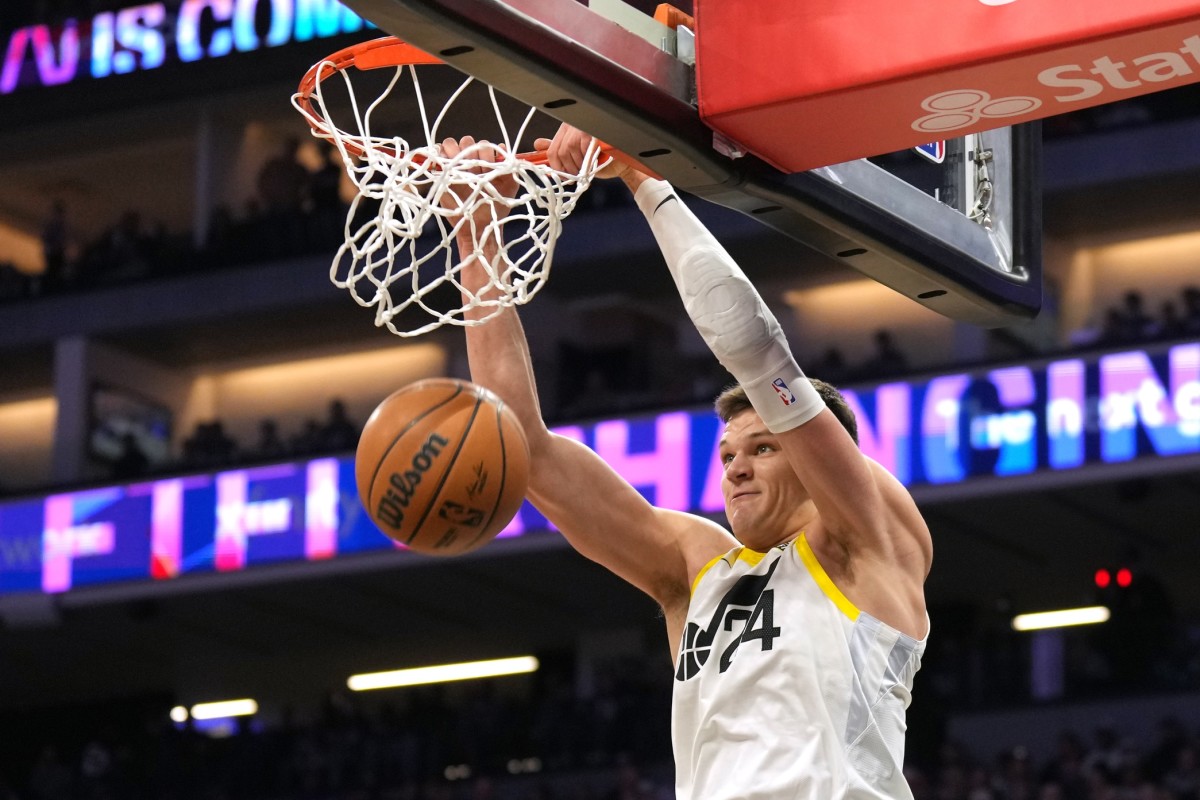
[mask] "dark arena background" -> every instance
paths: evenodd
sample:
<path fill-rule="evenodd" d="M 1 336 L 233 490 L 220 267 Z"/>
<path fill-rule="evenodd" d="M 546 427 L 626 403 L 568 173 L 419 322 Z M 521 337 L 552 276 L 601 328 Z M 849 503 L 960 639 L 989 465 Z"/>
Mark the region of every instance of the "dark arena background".
<path fill-rule="evenodd" d="M 0 5 L 0 653 L 0 800 L 167 798 L 182 800 L 650 799 L 673 798 L 669 719 L 672 672 L 659 611 L 651 601 L 570 549 L 528 505 L 493 544 L 462 558 L 434 560 L 395 548 L 364 515 L 354 486 L 354 446 L 368 414 L 397 387 L 430 376 L 467 377 L 463 335 L 455 327 L 400 340 L 328 282 L 350 198 L 345 177 L 288 102 L 301 74 L 324 55 L 378 34 L 333 0 L 169 0 L 133 5 L 110 0 L 48 0 Z M 1035 321 L 989 330 L 946 319 L 736 213 L 694 199 L 690 204 L 739 260 L 781 320 L 805 371 L 840 385 L 860 416 L 863 449 L 909 485 L 931 527 L 936 555 L 927 591 L 933 630 L 910 710 L 906 768 L 917 800 L 1196 800 L 1200 793 L 1200 94 L 1195 84 L 1043 120 L 1044 307 Z M 545 290 L 524 309 L 548 421 L 592 447 L 657 504 L 722 518 L 710 400 L 727 380 L 686 318 L 648 230 L 623 188 L 598 182 L 565 226 Z M 355 692 L 350 675 L 512 657 L 526 670 L 504 677 Z M 1018 614 L 1090 607 L 1107 609 L 1101 624 L 1016 631 Z M 201 703 L 253 700 L 207 717 Z"/>

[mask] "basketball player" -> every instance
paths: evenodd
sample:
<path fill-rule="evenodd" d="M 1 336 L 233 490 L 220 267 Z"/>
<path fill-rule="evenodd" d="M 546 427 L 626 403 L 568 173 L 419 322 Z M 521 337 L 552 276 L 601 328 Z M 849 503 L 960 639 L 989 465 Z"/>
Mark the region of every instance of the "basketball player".
<path fill-rule="evenodd" d="M 521 417 L 532 456 L 529 498 L 577 550 L 649 594 L 663 609 L 675 670 L 672 726 L 678 800 L 847 800 L 851 798 L 912 798 L 903 775 L 905 713 L 929 628 L 922 587 L 931 563 L 931 536 L 908 492 L 891 474 L 857 449 L 854 416 L 833 387 L 807 379 L 794 361 L 777 322 L 741 270 L 667 184 L 615 161 L 599 174 L 624 180 L 649 223 L 692 320 L 715 354 L 740 384 L 719 396 L 715 406 L 726 427 L 720 441 L 723 495 L 731 533 L 710 520 L 653 506 L 588 447 L 550 432 L 542 420 L 525 333 L 513 308 L 466 333 L 472 380 L 495 391 Z M 555 168 L 577 173 L 590 137 L 565 125 L 552 141 L 539 141 Z M 469 290 L 486 282 L 476 261 L 461 273 Z M 474 140 L 445 141 L 445 154 L 454 155 Z M 459 245 L 465 262 L 473 247 L 467 233 Z M 484 242 L 485 257 L 496 256 L 497 242 Z"/>

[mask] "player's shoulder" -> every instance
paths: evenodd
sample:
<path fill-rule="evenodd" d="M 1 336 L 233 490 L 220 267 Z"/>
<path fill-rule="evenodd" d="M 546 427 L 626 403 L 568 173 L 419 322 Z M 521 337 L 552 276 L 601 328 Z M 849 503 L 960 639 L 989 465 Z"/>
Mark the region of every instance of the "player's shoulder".
<path fill-rule="evenodd" d="M 682 558 L 686 574 L 682 585 L 689 591 L 695 577 L 714 559 L 728 552 L 740 544 L 728 530 L 712 520 L 692 513 L 658 508 L 658 518 L 676 543 Z"/>
<path fill-rule="evenodd" d="M 889 502 L 901 501 L 906 505 L 911 505 L 915 511 L 916 505 L 907 487 L 888 469 L 870 456 L 863 454 L 862 458 L 867 463 L 877 488 Z"/>
<path fill-rule="evenodd" d="M 904 484 L 882 465 L 864 455 L 870 465 L 887 511 L 885 523 L 889 549 L 896 558 L 917 564 L 921 580 L 928 574 L 932 559 L 932 538 L 928 526 L 913 497 Z"/>

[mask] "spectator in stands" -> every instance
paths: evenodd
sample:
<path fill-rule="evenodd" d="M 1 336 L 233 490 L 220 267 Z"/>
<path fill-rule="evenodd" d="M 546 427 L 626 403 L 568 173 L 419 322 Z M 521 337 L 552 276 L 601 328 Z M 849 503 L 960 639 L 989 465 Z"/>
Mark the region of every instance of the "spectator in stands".
<path fill-rule="evenodd" d="M 193 435 L 183 444 L 183 463 L 189 467 L 207 467 L 226 466 L 234 462 L 237 454 L 237 443 L 224 433 L 223 422 L 217 421 L 198 423 Z"/>
<path fill-rule="evenodd" d="M 322 161 L 318 168 L 310 175 L 310 187 L 312 222 L 310 237 L 310 242 L 314 249 L 323 248 L 335 245 L 340 239 L 344 226 L 347 205 L 341 199 L 341 183 L 345 171 L 340 152 L 333 145 L 326 145 L 322 152 Z"/>
<path fill-rule="evenodd" d="M 331 452 L 353 449 L 357 446 L 359 435 L 359 428 L 349 418 L 344 402 L 338 398 L 330 403 L 328 418 L 321 430 L 319 436 L 319 448 L 324 451 Z"/>
<path fill-rule="evenodd" d="M 89 800 L 107 800 L 114 797 L 116 761 L 112 748 L 114 734 L 109 730 L 106 735 L 91 738 L 84 747 L 80 755 L 78 773 L 80 794 Z"/>
<path fill-rule="evenodd" d="M 286 456 L 288 447 L 279 435 L 277 421 L 268 418 L 261 420 L 259 427 L 259 438 L 254 450 L 255 458 L 270 459 Z"/>
<path fill-rule="evenodd" d="M 823 379 L 836 384 L 847 378 L 849 372 L 847 363 L 840 349 L 836 347 L 829 347 L 817 362 L 814 373 Z"/>
<path fill-rule="evenodd" d="M 1139 291 L 1131 290 L 1125 293 L 1121 307 L 1117 311 L 1116 319 L 1117 329 L 1117 341 L 1121 343 L 1132 343 L 1143 342 L 1153 338 L 1155 331 L 1155 321 L 1145 312 L 1143 297 Z"/>
<path fill-rule="evenodd" d="M 1182 324 L 1184 336 L 1200 336 L 1200 287 L 1190 286 L 1183 289 L 1182 293 L 1183 303 L 1183 313 Z"/>
<path fill-rule="evenodd" d="M 298 251 L 304 240 L 303 209 L 309 195 L 310 183 L 309 172 L 298 159 L 300 141 L 293 136 L 285 141 L 280 153 L 266 162 L 260 171 L 257 182 L 258 193 L 262 204 L 264 234 L 267 238 L 268 256 L 287 255 Z"/>
<path fill-rule="evenodd" d="M 1126 754 L 1121 747 L 1115 729 L 1109 724 L 1104 724 L 1095 728 L 1093 742 L 1082 763 L 1085 775 L 1102 777 L 1106 782 L 1113 783 L 1124 771 Z"/>
<path fill-rule="evenodd" d="M 1179 749 L 1175 763 L 1162 778 L 1163 785 L 1171 794 L 1172 800 L 1200 800 L 1200 760 L 1197 756 L 1197 748 L 1195 744 L 1187 744 Z"/>
<path fill-rule="evenodd" d="M 158 273 L 171 273 L 176 271 L 185 264 L 185 259 L 180 257 L 174 252 L 172 238 L 168 231 L 166 224 L 160 220 L 155 220 L 142 232 L 141 241 L 141 252 L 148 265 L 148 270 L 151 274 Z"/>
<path fill-rule="evenodd" d="M 871 379 L 896 376 L 904 373 L 908 367 L 907 357 L 897 346 L 890 331 L 883 329 L 875 331 L 873 339 L 875 347 L 875 353 L 861 368 L 862 376 L 867 379 Z"/>
<path fill-rule="evenodd" d="M 235 259 L 245 256 L 238 246 L 238 227 L 230 208 L 224 204 L 219 204 L 211 210 L 204 245 L 204 253 L 208 261 L 215 265 L 222 266 L 233 263 Z"/>
<path fill-rule="evenodd" d="M 1064 800 L 1085 800 L 1087 793 L 1087 782 L 1083 767 L 1084 747 L 1078 735 L 1073 731 L 1062 731 L 1057 739 L 1055 756 L 1042 768 L 1039 778 L 1043 785 L 1055 785 Z"/>
<path fill-rule="evenodd" d="M 1160 315 L 1155 332 L 1155 338 L 1161 340 L 1173 340 L 1184 336 L 1184 322 L 1174 302 L 1169 300 L 1162 302 Z"/>
<path fill-rule="evenodd" d="M 41 237 L 44 265 L 44 272 L 42 278 L 42 290 L 52 292 L 60 290 L 68 279 L 68 266 L 69 230 L 67 220 L 65 203 L 59 198 L 52 203 L 51 212 L 42 229 Z"/>
<path fill-rule="evenodd" d="M 151 265 L 147 253 L 147 242 L 143 231 L 141 215 L 135 211 L 129 210 L 124 212 L 116 225 L 108 231 L 100 243 L 95 277 L 110 281 L 123 281 L 139 278 L 149 274 Z"/>
<path fill-rule="evenodd" d="M 1161 780 L 1165 774 L 1177 764 L 1179 754 L 1188 744 L 1188 734 L 1180 719 L 1171 715 L 1159 721 L 1157 728 L 1158 737 L 1143 759 L 1143 765 L 1147 776 L 1155 780 Z"/>
<path fill-rule="evenodd" d="M 1035 782 L 1031 757 L 1027 748 L 1023 746 L 1017 746 L 1003 756 L 1001 762 L 997 780 L 998 793 L 1001 797 L 1010 798 L 1034 798 Z"/>
<path fill-rule="evenodd" d="M 969 770 L 969 776 L 967 781 L 966 800 L 998 800 L 992 776 L 989 770 L 982 766 L 975 766 Z"/>
<path fill-rule="evenodd" d="M 604 796 L 603 800 L 654 800 L 655 794 L 653 784 L 643 777 L 637 766 L 626 756 L 618 757 L 616 769 L 616 786 Z"/>
<path fill-rule="evenodd" d="M 298 158 L 300 142 L 296 137 L 289 137 L 284 143 L 280 152 L 265 163 L 259 173 L 257 186 L 264 212 L 268 214 L 279 213 L 297 214 L 301 212 L 309 192 L 309 174 Z"/>
<path fill-rule="evenodd" d="M 119 480 L 126 480 L 143 476 L 148 472 L 150 464 L 149 459 L 140 446 L 136 437 L 131 432 L 126 432 L 122 437 L 122 449 L 112 468 L 112 476 Z"/>
<path fill-rule="evenodd" d="M 1103 324 L 1097 337 L 1091 343 L 1101 346 L 1107 346 L 1128 343 L 1128 330 L 1125 318 L 1118 308 L 1110 307 L 1105 311 Z"/>
<path fill-rule="evenodd" d="M 306 420 L 299 433 L 292 437 L 289 443 L 289 450 L 296 455 L 307 455 L 319 452 L 322 446 L 323 438 L 323 429 L 321 423 L 315 419 Z"/>
<path fill-rule="evenodd" d="M 224 466 L 233 463 L 237 456 L 237 443 L 225 433 L 223 423 L 219 420 L 214 420 L 209 425 L 208 449 L 212 456 L 216 465 Z"/>
<path fill-rule="evenodd" d="M 904 769 L 904 775 L 913 794 L 914 800 L 931 800 L 935 797 L 934 790 L 925 772 L 915 766 L 907 763 Z"/>

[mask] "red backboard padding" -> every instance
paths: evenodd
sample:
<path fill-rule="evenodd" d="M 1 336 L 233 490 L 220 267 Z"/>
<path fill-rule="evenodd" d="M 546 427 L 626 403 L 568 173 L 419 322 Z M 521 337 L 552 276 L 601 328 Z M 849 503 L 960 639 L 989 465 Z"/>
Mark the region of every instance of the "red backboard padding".
<path fill-rule="evenodd" d="M 711 128 L 785 172 L 796 172 L 1049 116 L 1200 81 L 1200 3 L 1196 0 L 930 0 L 780 0 L 694 0 L 697 41 L 697 87 L 700 115 Z"/>

